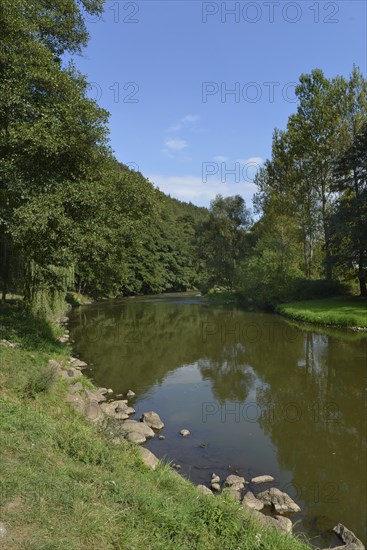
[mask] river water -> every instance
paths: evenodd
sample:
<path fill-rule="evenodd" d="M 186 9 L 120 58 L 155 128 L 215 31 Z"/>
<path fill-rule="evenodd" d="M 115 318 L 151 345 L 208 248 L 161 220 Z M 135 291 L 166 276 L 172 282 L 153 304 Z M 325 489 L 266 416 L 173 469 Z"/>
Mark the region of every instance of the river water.
<path fill-rule="evenodd" d="M 112 388 L 117 396 L 131 389 L 137 394 L 133 403 L 138 420 L 143 412 L 153 410 L 159 414 L 164 422 L 165 440 L 153 439 L 146 444 L 159 458 L 165 458 L 181 466 L 181 472 L 194 482 L 208 484 L 213 471 L 223 477 L 237 471 L 248 480 L 257 475 L 270 474 L 276 479 L 271 485 L 289 493 L 301 507 L 302 513 L 292 515 L 296 531 L 305 532 L 315 546 L 321 547 L 338 541 L 330 538 L 330 528 L 341 521 L 366 544 L 367 486 L 366 439 L 367 335 L 332 329 L 310 329 L 291 323 L 276 315 L 244 311 L 231 304 L 215 305 L 193 294 L 172 294 L 107 301 L 74 309 L 70 318 L 70 331 L 74 349 L 91 367 L 86 373 L 100 386 Z M 191 436 L 184 438 L 177 433 L 183 428 L 190 429 Z M 255 493 L 270 486 L 253 486 Z"/>

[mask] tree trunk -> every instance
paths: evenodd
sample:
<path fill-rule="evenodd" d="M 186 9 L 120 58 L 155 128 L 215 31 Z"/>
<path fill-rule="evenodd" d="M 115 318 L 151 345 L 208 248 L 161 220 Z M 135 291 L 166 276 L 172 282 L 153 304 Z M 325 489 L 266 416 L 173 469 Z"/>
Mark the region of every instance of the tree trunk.
<path fill-rule="evenodd" d="M 324 237 L 325 262 L 325 273 L 327 281 L 332 279 L 332 266 L 331 245 L 331 241 L 329 231 L 329 223 L 327 211 L 326 185 L 323 181 L 322 186 L 322 221 Z"/>
<path fill-rule="evenodd" d="M 367 297 L 367 291 L 366 280 L 366 276 L 362 276 L 361 278 L 359 275 L 360 296 Z"/>
<path fill-rule="evenodd" d="M 366 281 L 367 277 L 366 272 L 364 269 L 364 255 L 362 251 L 361 251 L 359 255 L 359 264 L 358 277 L 360 289 L 360 295 L 366 297 L 367 295 L 367 290 Z"/>
<path fill-rule="evenodd" d="M 8 287 L 10 271 L 10 256 L 9 251 L 10 253 L 9 246 L 8 247 L 7 244 L 6 240 L 4 240 L 3 247 L 3 259 L 2 282 L 2 295 L 1 302 L 4 304 L 6 300 L 6 296 L 8 292 Z"/>

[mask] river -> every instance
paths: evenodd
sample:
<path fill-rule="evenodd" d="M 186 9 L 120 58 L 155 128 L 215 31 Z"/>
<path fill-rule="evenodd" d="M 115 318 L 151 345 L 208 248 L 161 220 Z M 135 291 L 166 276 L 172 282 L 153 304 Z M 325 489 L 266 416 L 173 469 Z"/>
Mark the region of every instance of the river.
<path fill-rule="evenodd" d="M 132 390 L 137 394 L 133 402 L 138 420 L 143 412 L 153 410 L 164 420 L 164 440 L 152 439 L 146 445 L 160 458 L 164 457 L 181 466 L 181 472 L 196 483 L 208 483 L 213 472 L 224 478 L 230 473 L 239 472 L 248 480 L 257 475 L 270 474 L 276 479 L 271 485 L 286 491 L 300 505 L 302 512 L 292 516 L 296 532 L 305 532 L 315 546 L 322 547 L 331 543 L 329 529 L 341 521 L 363 541 L 367 542 L 366 522 L 367 512 L 366 494 L 367 480 L 366 447 L 366 375 L 367 335 L 332 329 L 305 328 L 289 322 L 277 315 L 244 311 L 231 304 L 217 306 L 194 294 L 172 294 L 107 301 L 74 309 L 70 316 L 70 332 L 75 352 L 92 366 L 86 372 L 97 385 L 113 389 L 116 395 Z M 191 435 L 185 439 L 177 433 L 183 428 L 190 429 Z M 256 493 L 269 485 L 252 487 Z"/>

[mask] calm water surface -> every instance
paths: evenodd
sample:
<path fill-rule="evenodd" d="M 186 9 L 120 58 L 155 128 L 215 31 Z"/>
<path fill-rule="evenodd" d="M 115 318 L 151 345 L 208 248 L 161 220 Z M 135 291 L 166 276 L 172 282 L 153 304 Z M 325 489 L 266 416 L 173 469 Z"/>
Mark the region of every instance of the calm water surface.
<path fill-rule="evenodd" d="M 223 477 L 238 470 L 247 480 L 256 475 L 271 474 L 279 488 L 288 492 L 302 508 L 302 512 L 292 516 L 296 531 L 305 531 L 316 547 L 333 543 L 328 530 L 341 521 L 366 543 L 367 485 L 366 440 L 366 377 L 367 336 L 329 329 L 320 331 L 306 330 L 275 315 L 245 312 L 232 305 L 210 305 L 198 296 L 184 294 L 136 298 L 105 302 L 76 309 L 71 313 L 70 328 L 76 352 L 92 366 L 88 373 L 98 385 L 113 388 L 116 395 L 132 389 L 137 395 L 133 404 L 137 412 L 134 419 L 150 409 L 158 412 L 165 424 L 165 440 L 152 439 L 147 445 L 155 454 L 181 465 L 181 472 L 197 483 L 208 483 L 213 471 Z M 184 439 L 178 433 L 181 428 L 188 428 L 192 435 Z M 254 487 L 255 493 L 269 486 Z"/>

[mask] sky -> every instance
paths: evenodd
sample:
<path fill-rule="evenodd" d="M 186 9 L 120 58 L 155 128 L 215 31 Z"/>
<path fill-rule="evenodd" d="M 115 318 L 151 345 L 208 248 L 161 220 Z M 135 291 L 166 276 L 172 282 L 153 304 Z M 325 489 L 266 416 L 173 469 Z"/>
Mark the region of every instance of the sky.
<path fill-rule="evenodd" d="M 106 0 L 104 14 L 100 17 L 87 16 L 87 25 L 90 35 L 89 46 L 75 60 L 77 66 L 91 84 L 89 95 L 110 112 L 110 133 L 111 145 L 118 160 L 139 171 L 164 192 L 182 200 L 206 207 L 218 192 L 225 196 L 241 194 L 249 207 L 256 188 L 252 180 L 261 163 L 271 155 L 271 141 L 274 128 L 285 129 L 289 115 L 296 111 L 295 87 L 300 75 L 319 67 L 330 79 L 338 74 L 348 77 L 355 63 L 367 75 L 367 3 L 363 0 L 333 1 L 259 1 L 139 0 L 135 1 Z"/>

